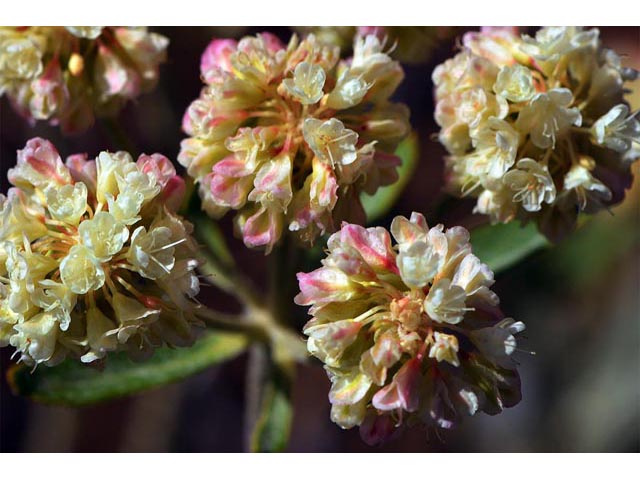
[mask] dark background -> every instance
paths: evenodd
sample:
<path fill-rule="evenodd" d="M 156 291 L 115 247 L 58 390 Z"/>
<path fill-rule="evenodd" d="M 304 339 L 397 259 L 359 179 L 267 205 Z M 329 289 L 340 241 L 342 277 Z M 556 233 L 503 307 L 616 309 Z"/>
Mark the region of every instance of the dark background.
<path fill-rule="evenodd" d="M 523 402 L 493 418 L 480 413 L 439 440 L 419 427 L 382 447 L 367 447 L 360 439 L 357 430 L 343 431 L 329 420 L 328 380 L 318 361 L 299 367 L 294 393 L 295 413 L 289 451 L 344 452 L 369 451 L 639 451 L 640 443 L 640 189 L 637 179 L 623 204 L 613 209 L 613 216 L 604 211 L 559 246 L 536 253 L 517 266 L 498 275 L 495 289 L 507 314 L 525 322 L 528 327 L 523 349 L 536 351 L 535 356 L 520 352 Z M 67 451 L 223 452 L 243 450 L 243 423 L 245 355 L 176 384 L 98 406 L 76 409 L 40 405 L 11 394 L 5 379 L 12 348 L 0 350 L 0 451 L 62 452 Z M 153 28 L 170 39 L 168 61 L 162 68 L 158 88 L 124 109 L 119 119 L 142 153 L 160 152 L 175 160 L 179 149 L 181 116 L 202 87 L 199 77 L 199 57 L 212 37 L 237 36 L 268 30 L 287 40 L 291 32 L 287 28 L 205 27 Z M 420 134 L 421 158 L 416 172 L 398 205 L 380 224 L 387 226 L 392 216 L 421 210 L 431 221 L 472 226 L 480 220 L 470 215 L 472 203 L 462 202 L 444 212 L 435 210 L 435 202 L 442 197 L 443 148 L 433 138 L 438 129 L 434 122 L 431 75 L 433 67 L 455 54 L 457 37 L 441 45 L 426 64 L 405 67 L 406 77 L 396 97 L 410 106 L 413 126 Z M 54 142 L 62 156 L 84 151 L 95 157 L 101 150 L 117 150 L 100 121 L 90 131 L 75 137 L 62 137 L 57 128 L 41 123 L 32 128 L 14 113 L 4 97 L 0 102 L 0 191 L 7 192 L 6 172 L 15 163 L 15 153 L 30 137 L 41 136 Z M 601 28 L 602 42 L 624 56 L 624 64 L 640 69 L 640 28 Z M 232 238 L 230 217 L 221 222 L 239 263 L 258 285 L 265 284 L 265 256 Z M 208 303 L 219 304 L 230 300 L 207 287 L 200 296 Z M 640 82 L 634 82 L 635 93 L 629 97 L 634 111 L 640 107 Z M 299 324 L 306 322 L 306 314 L 301 309 Z"/>

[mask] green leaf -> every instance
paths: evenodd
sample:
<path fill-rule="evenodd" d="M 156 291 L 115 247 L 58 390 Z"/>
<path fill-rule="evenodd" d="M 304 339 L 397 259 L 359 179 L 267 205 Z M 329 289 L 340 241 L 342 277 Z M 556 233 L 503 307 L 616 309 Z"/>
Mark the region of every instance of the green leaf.
<path fill-rule="evenodd" d="M 640 241 L 640 230 L 637 223 L 638 215 L 638 210 L 629 212 L 622 210 L 613 216 L 604 211 L 587 222 L 573 234 L 571 239 L 560 244 L 553 252 L 548 261 L 553 265 L 554 271 L 564 276 L 565 280 L 571 289 L 578 292 L 606 278 L 607 272 L 615 268 L 616 264 L 638 245 Z"/>
<path fill-rule="evenodd" d="M 535 251 L 549 244 L 548 240 L 538 231 L 536 225 L 532 223 L 522 227 L 515 221 L 507 224 L 487 225 L 476 229 L 471 232 L 471 241 L 473 248 L 473 252 L 480 260 L 488 265 L 495 273 L 504 270 L 523 259 Z"/>
<path fill-rule="evenodd" d="M 175 349 L 166 348 L 158 349 L 149 360 L 139 363 L 129 360 L 124 352 L 115 354 L 108 357 L 104 370 L 100 371 L 69 359 L 54 368 L 40 367 L 32 374 L 26 366 L 15 366 L 8 372 L 8 380 L 14 393 L 27 396 L 39 402 L 72 406 L 83 406 L 135 393 L 182 379 L 234 357 L 243 351 L 247 346 L 247 337 L 234 333 L 208 332 L 191 347 Z"/>
<path fill-rule="evenodd" d="M 274 360 L 269 348 L 265 345 L 254 344 L 250 350 L 247 389 L 247 415 L 249 438 L 249 449 L 253 452 L 277 452 L 284 451 L 288 444 L 293 415 L 293 408 L 291 400 L 291 385 L 295 370 L 295 364 L 291 361 Z"/>
<path fill-rule="evenodd" d="M 361 196 L 361 200 L 367 215 L 367 220 L 370 224 L 387 214 L 396 202 L 411 178 L 416 167 L 419 156 L 419 142 L 415 130 L 404 140 L 400 144 L 395 152 L 402 160 L 401 166 L 398 168 L 399 178 L 395 183 L 378 189 L 375 194 L 371 196 L 364 193 Z"/>

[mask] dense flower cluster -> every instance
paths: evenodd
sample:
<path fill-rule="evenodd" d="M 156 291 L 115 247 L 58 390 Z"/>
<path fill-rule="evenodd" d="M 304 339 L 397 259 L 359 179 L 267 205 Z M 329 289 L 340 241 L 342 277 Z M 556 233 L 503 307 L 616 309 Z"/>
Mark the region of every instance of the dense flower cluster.
<path fill-rule="evenodd" d="M 147 32 L 145 28 L 118 27 L 0 27 L 0 95 L 6 93 L 17 111 L 30 120 L 47 120 L 54 124 L 59 124 L 65 133 L 81 132 L 93 124 L 95 115 L 113 115 L 128 101 L 153 88 L 157 82 L 160 63 L 165 60 L 168 39 L 160 35 Z"/>
<path fill-rule="evenodd" d="M 135 163 L 127 152 L 101 153 L 94 161 L 81 154 L 71 155 L 64 164 L 54 146 L 46 140 L 34 137 L 19 153 L 16 167 L 9 170 L 9 181 L 16 187 L 10 189 L 7 196 L 0 195 L 0 346 L 13 345 L 24 363 L 54 365 L 69 356 L 87 363 L 103 358 L 109 351 L 126 350 L 134 357 L 145 357 L 161 344 L 186 345 L 194 341 L 195 303 L 192 299 L 199 291 L 199 282 L 194 272 L 197 265 L 195 244 L 190 236 L 191 226 L 175 214 L 184 194 L 184 184 L 167 158 L 159 154 L 141 155 Z"/>
<path fill-rule="evenodd" d="M 440 428 L 451 428 L 460 416 L 473 414 L 479 410 L 494 414 L 520 400 L 519 379 L 511 355 L 516 347 L 515 335 L 524 329 L 524 324 L 504 317 L 497 307 L 498 297 L 489 288 L 494 283 L 492 271 L 472 253 L 467 230 L 458 226 L 445 230 L 441 224 L 429 229 L 423 216 L 414 212 L 409 220 L 399 215 L 394 220 L 390 230 L 398 245 L 392 247 L 390 233 L 384 228 L 366 228 L 346 223 L 328 241 L 328 255 L 322 267 L 312 272 L 298 274 L 301 293 L 294 300 L 301 305 L 312 305 L 309 312 L 313 317 L 304 328 L 310 352 L 324 363 L 332 384 L 329 395 L 332 420 L 345 429 L 360 425 L 362 437 L 368 442 L 374 443 L 388 437 L 400 426 L 421 423 Z"/>
<path fill-rule="evenodd" d="M 475 211 L 490 216 L 493 222 L 508 222 L 514 219 L 537 221 L 541 230 L 555 241 L 574 228 L 579 211 L 594 212 L 621 200 L 630 181 L 630 163 L 640 156 L 640 124 L 624 100 L 624 82 L 637 78 L 637 71 L 622 67 L 617 53 L 602 47 L 597 29 L 585 30 L 575 27 L 547 27 L 538 31 L 534 38 L 524 35 L 520 37 L 512 30 L 491 28 L 465 34 L 463 51 L 434 70 L 433 78 L 437 103 L 435 117 L 442 129 L 438 137 L 451 155 L 448 159 L 450 183 L 459 194 L 478 197 Z"/>
<path fill-rule="evenodd" d="M 312 33 L 325 42 L 340 46 L 344 50 L 350 50 L 353 38 L 358 34 L 363 35 L 374 34 L 382 41 L 386 40 L 392 47 L 391 56 L 404 63 L 414 64 L 428 61 L 440 43 L 452 37 L 456 31 L 455 27 L 439 26 L 362 26 L 358 27 L 348 26 L 308 26 L 304 27 L 295 27 L 295 30 L 305 34 Z"/>
<path fill-rule="evenodd" d="M 359 37 L 355 40 L 353 58 L 340 61 L 338 47 L 321 43 L 311 34 L 300 42 L 295 35 L 286 47 L 273 35 L 264 33 L 253 37 L 246 37 L 239 41 L 224 39 L 213 40 L 202 56 L 201 73 L 206 85 L 199 98 L 192 103 L 184 116 L 183 128 L 191 136 L 182 142 L 179 160 L 200 185 L 203 208 L 213 216 L 221 216 L 231 209 L 238 211 L 235 225 L 247 246 L 272 248 L 286 228 L 302 241 L 311 243 L 321 233 L 334 230 L 341 220 L 364 222 L 364 212 L 359 197 L 361 192 L 372 194 L 380 186 L 396 181 L 399 158 L 393 154 L 398 144 L 410 131 L 407 106 L 390 102 L 389 98 L 403 78 L 403 69 L 383 51 L 383 45 L 376 36 Z"/>

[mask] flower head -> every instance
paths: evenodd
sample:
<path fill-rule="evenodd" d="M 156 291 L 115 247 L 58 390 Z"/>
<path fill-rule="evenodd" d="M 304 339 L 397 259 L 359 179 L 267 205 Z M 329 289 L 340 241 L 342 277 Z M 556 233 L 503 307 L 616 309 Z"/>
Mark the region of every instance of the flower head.
<path fill-rule="evenodd" d="M 167 157 L 158 154 L 141 156 L 136 164 L 126 152 L 102 152 L 96 160 L 89 160 L 83 155 L 70 156 L 64 164 L 55 147 L 46 140 L 34 138 L 19 152 L 17 166 L 9 171 L 9 179 L 13 186 L 6 197 L 0 195 L 0 346 L 12 345 L 20 355 L 20 360 L 29 365 L 55 365 L 67 357 L 78 358 L 83 362 L 94 362 L 114 351 L 125 350 L 135 357 L 149 354 L 160 345 L 187 345 L 193 341 L 197 324 L 195 296 L 198 292 L 196 246 L 190 235 L 191 226 L 174 212 L 184 186 Z"/>
<path fill-rule="evenodd" d="M 357 27 L 341 26 L 300 26 L 293 29 L 302 34 L 312 33 L 323 42 L 337 45 L 344 51 L 348 51 L 352 46 L 353 38 L 357 35 L 375 35 L 382 41 L 386 41 L 393 46 L 392 57 L 404 63 L 413 64 L 423 63 L 429 60 L 440 43 L 452 38 L 456 32 L 456 27 L 436 26 L 361 26 Z"/>
<path fill-rule="evenodd" d="M 450 428 L 461 416 L 472 415 L 479 409 L 492 414 L 519 401 L 519 379 L 511 356 L 516 346 L 515 335 L 524 329 L 524 325 L 503 316 L 497 307 L 498 297 L 489 289 L 494 281 L 492 271 L 472 253 L 468 232 L 459 226 L 445 230 L 441 224 L 429 229 L 423 216 L 414 212 L 410 219 L 399 216 L 392 221 L 391 234 L 383 227 L 368 228 L 346 223 L 328 239 L 328 253 L 321 268 L 311 272 L 297 274 L 301 292 L 294 300 L 300 305 L 309 305 L 312 318 L 304 327 L 310 353 L 322 361 L 332 383 L 329 399 L 332 405 L 331 419 L 343 428 L 351 428 L 359 424 L 364 440 L 374 443 L 384 439 L 399 427 L 419 423 L 441 428 Z M 392 245 L 392 234 L 398 244 Z"/>
<path fill-rule="evenodd" d="M 362 213 L 359 192 L 373 193 L 379 186 L 392 183 L 397 177 L 395 170 L 400 160 L 392 154 L 399 142 L 409 131 L 407 107 L 389 102 L 389 98 L 404 76 L 400 65 L 389 57 L 379 39 L 373 35 L 355 39 L 353 59 L 339 60 L 339 48 L 322 42 L 312 35 L 300 40 L 294 36 L 287 47 L 272 35 L 266 33 L 238 41 L 214 39 L 202 56 L 201 73 L 206 85 L 199 98 L 192 103 L 184 116 L 183 128 L 190 137 L 182 142 L 179 160 L 200 185 L 203 208 L 214 217 L 235 209 L 237 230 L 248 247 L 266 247 L 267 253 L 287 230 L 304 242 L 313 242 L 318 235 L 333 230 L 345 216 L 353 220 Z"/>
<path fill-rule="evenodd" d="M 1 27 L 0 32 L 0 94 L 6 93 L 18 112 L 31 121 L 46 120 L 53 124 L 59 124 L 64 132 L 75 133 L 85 130 L 93 124 L 95 116 L 113 115 L 128 101 L 135 99 L 139 94 L 150 91 L 156 84 L 159 72 L 159 64 L 164 62 L 168 40 L 161 35 L 147 32 L 145 28 L 122 27 Z"/>
<path fill-rule="evenodd" d="M 624 197 L 623 188 L 630 174 L 630 163 L 638 157 L 634 152 L 640 144 L 640 123 L 624 101 L 624 82 L 637 79 L 637 71 L 622 67 L 618 54 L 601 46 L 598 29 L 584 30 L 578 27 L 546 27 L 538 31 L 534 37 L 518 36 L 515 29 L 483 27 L 482 31 L 464 34 L 463 51 L 434 70 L 437 123 L 442 127 L 438 138 L 451 154 L 447 160 L 451 189 L 461 195 L 478 197 L 475 212 L 489 215 L 492 222 L 536 221 L 541 231 L 553 240 L 559 240 L 575 226 L 578 212 L 593 213 Z"/>

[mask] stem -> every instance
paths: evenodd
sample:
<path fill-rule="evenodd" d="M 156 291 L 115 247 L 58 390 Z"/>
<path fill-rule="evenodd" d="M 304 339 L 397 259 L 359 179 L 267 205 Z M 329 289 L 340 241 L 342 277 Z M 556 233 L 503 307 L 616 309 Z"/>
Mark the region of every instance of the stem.
<path fill-rule="evenodd" d="M 259 418 L 264 394 L 264 384 L 266 383 L 269 369 L 269 363 L 268 346 L 264 344 L 255 343 L 249 348 L 247 371 L 245 383 L 245 404 L 244 427 L 244 435 L 245 451 L 250 452 L 252 451 L 253 436 L 255 428 Z"/>
<path fill-rule="evenodd" d="M 295 287 L 295 273 L 299 256 L 300 250 L 293 245 L 289 236 L 285 235 L 282 239 L 280 244 L 275 247 L 269 258 L 269 272 L 270 282 L 269 307 L 276 323 L 282 325 L 294 326 L 291 310 L 292 301 L 295 295 L 294 291 Z"/>
<path fill-rule="evenodd" d="M 200 253 L 205 260 L 198 268 L 201 272 L 205 274 L 209 282 L 223 291 L 234 296 L 248 307 L 257 308 L 264 303 L 257 294 L 247 278 L 238 271 L 224 268 L 215 257 L 207 252 Z"/>

